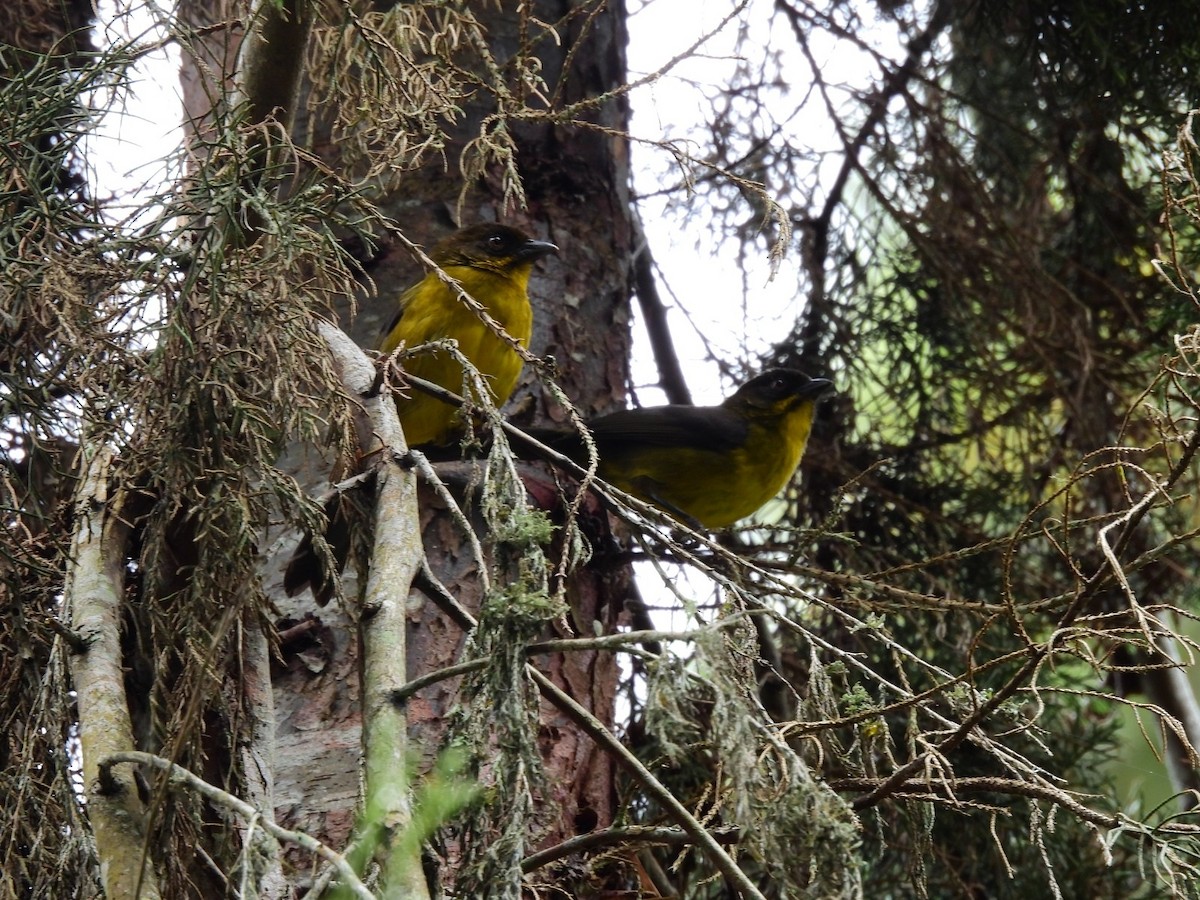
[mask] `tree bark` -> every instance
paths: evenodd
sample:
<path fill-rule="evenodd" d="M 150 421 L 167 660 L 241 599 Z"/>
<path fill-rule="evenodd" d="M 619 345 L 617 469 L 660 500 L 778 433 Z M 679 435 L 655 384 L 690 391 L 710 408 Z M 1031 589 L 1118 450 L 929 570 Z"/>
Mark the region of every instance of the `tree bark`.
<path fill-rule="evenodd" d="M 517 124 L 518 163 L 529 204 L 524 210 L 505 210 L 501 183 L 487 176 L 467 186 L 460 222 L 454 214 L 463 185 L 452 162 L 447 172 L 439 161 L 409 178 L 381 204 L 407 237 L 427 247 L 455 225 L 499 218 L 560 245 L 561 255 L 539 264 L 529 287 L 536 314 L 531 352 L 555 358 L 563 389 L 587 413 L 613 407 L 624 399 L 628 371 L 631 229 L 626 144 L 612 132 L 626 127 L 627 108 L 619 97 L 586 112 L 599 129 Z M 359 647 L 350 618 L 335 605 L 318 610 L 309 595 L 286 599 L 279 587 L 292 540 L 276 542 L 265 571 L 285 628 L 298 625 L 299 640 L 282 644 L 283 667 L 276 677 L 278 814 L 282 824 L 311 833 L 334 846 L 344 845 L 353 825 L 357 795 L 363 698 L 359 695 Z M 616 813 L 613 764 L 575 724 L 548 705 L 542 705 L 540 742 L 551 796 L 541 798 L 545 808 L 557 810 L 555 828 L 543 837 L 545 847 L 612 822 Z M 623 4 L 610 2 L 581 35 L 582 15 L 560 30 L 561 44 L 542 41 L 539 53 L 548 84 L 564 104 L 604 94 L 625 81 Z M 467 609 L 479 611 L 478 574 L 442 498 L 422 486 L 419 495 L 423 541 L 434 573 Z M 619 671 L 612 653 L 592 652 L 539 658 L 547 676 L 607 725 L 611 725 Z M 408 594 L 408 678 L 412 678 L 460 660 L 466 635 L 421 592 Z M 360 296 L 357 316 L 341 322 L 362 346 L 370 346 L 394 313 L 397 294 L 424 274 L 406 251 L 386 248 L 369 270 L 379 296 Z M 571 627 L 579 633 L 613 629 L 622 616 L 628 573 L 579 572 L 570 579 Z M 457 701 L 458 679 L 425 688 L 407 701 L 409 734 L 426 770 L 436 757 L 449 713 Z M 518 423 L 562 419 L 565 411 L 546 399 L 528 366 L 508 411 Z M 495 59 L 508 59 L 522 38 L 514 14 L 481 3 L 474 14 L 484 21 Z M 298 447 L 285 462 L 316 493 L 327 477 L 329 461 Z M 476 134 L 485 109 L 469 109 L 445 155 L 453 162 Z M 544 21 L 557 21 L 567 9 L 583 5 L 540 2 L 533 13 Z M 339 148 L 316 132 L 315 143 L 330 166 L 340 166 Z M 357 596 L 352 574 L 344 583 L 347 598 Z M 570 57 L 569 78 L 562 73 Z"/>

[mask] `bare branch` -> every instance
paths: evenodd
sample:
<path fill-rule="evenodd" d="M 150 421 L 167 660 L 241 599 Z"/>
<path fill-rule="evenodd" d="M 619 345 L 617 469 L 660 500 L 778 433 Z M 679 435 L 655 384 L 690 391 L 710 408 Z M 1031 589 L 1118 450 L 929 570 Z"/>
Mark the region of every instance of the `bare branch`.
<path fill-rule="evenodd" d="M 576 836 L 557 845 L 527 856 L 522 862 L 522 869 L 528 873 L 574 854 L 580 854 L 611 846 L 630 844 L 659 844 L 677 847 L 696 843 L 694 838 L 684 829 L 650 826 L 626 826 L 611 828 Z M 737 844 L 745 837 L 738 828 L 720 828 L 711 830 L 712 838 L 721 843 Z"/>
<path fill-rule="evenodd" d="M 530 666 L 526 670 L 545 696 L 593 738 L 597 745 L 612 756 L 616 762 L 628 771 L 657 802 L 661 803 L 668 813 L 696 843 L 716 868 L 740 890 L 744 896 L 756 900 L 765 900 L 763 895 L 710 831 L 695 818 L 670 790 L 666 787 L 597 719 L 539 671 Z"/>
<path fill-rule="evenodd" d="M 104 778 L 112 778 L 114 767 L 125 763 L 154 768 L 166 774 L 170 782 L 196 792 L 221 807 L 230 810 L 248 823 L 261 828 L 277 840 L 294 844 L 325 859 L 336 869 L 344 885 L 362 900 L 375 900 L 375 896 L 363 884 L 343 856 L 308 834 L 285 829 L 275 824 L 273 819 L 245 801 L 205 781 L 186 769 L 156 755 L 138 751 L 115 751 L 107 754 L 97 762 Z"/>

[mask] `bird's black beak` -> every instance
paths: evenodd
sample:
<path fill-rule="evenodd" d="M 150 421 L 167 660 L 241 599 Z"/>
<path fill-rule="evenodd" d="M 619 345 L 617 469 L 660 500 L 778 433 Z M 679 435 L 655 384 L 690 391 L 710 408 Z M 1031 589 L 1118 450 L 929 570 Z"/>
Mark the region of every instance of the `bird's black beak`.
<path fill-rule="evenodd" d="M 534 261 L 548 255 L 556 254 L 560 251 L 557 245 L 550 242 L 531 239 L 525 242 L 518 251 L 518 259 L 525 261 Z"/>
<path fill-rule="evenodd" d="M 834 386 L 832 381 L 827 378 L 811 378 L 807 385 L 801 391 L 802 396 L 817 399 L 826 395 L 834 391 Z"/>

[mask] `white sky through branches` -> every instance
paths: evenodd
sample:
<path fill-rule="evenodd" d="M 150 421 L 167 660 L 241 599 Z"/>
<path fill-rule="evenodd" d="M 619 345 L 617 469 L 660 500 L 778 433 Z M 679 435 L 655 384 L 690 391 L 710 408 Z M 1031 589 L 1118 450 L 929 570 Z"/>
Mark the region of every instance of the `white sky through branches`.
<path fill-rule="evenodd" d="M 696 403 L 712 404 L 733 391 L 733 382 L 722 383 L 715 357 L 733 370 L 755 372 L 763 356 L 790 332 L 804 306 L 808 286 L 800 268 L 795 235 L 773 278 L 767 256 L 769 237 L 765 231 L 743 251 L 736 239 L 722 236 L 716 222 L 723 211 L 710 207 L 712 194 L 690 197 L 684 190 L 663 191 L 680 183 L 680 169 L 670 154 L 646 142 L 675 140 L 692 154 L 706 159 L 719 97 L 743 74 L 764 79 L 757 92 L 783 140 L 812 160 L 809 195 L 798 185 L 766 185 L 768 192 L 786 208 L 799 207 L 805 212 L 824 200 L 822 186 L 831 183 L 843 159 L 835 127 L 815 92 L 790 27 L 774 11 L 773 0 L 751 0 L 733 21 L 725 21 L 734 6 L 727 0 L 647 0 L 630 6 L 628 62 L 632 81 L 656 72 L 703 40 L 696 50 L 655 81 L 632 92 L 633 179 L 648 240 L 661 272 L 659 291 L 668 303 L 672 335 Z M 847 105 L 846 118 L 853 120 L 862 103 L 856 92 L 867 91 L 880 74 L 869 54 L 814 27 L 809 39 L 825 80 Z M 646 406 L 662 402 L 656 371 L 643 327 L 635 327 L 634 379 L 639 401 Z M 895 60 L 901 51 L 893 29 L 870 23 L 859 37 L 876 42 L 878 51 Z M 762 219 L 747 203 L 738 208 L 725 191 L 718 205 L 731 207 L 726 218 L 757 228 Z M 730 143 L 751 138 L 734 133 Z M 752 116 L 758 112 L 734 105 Z"/>

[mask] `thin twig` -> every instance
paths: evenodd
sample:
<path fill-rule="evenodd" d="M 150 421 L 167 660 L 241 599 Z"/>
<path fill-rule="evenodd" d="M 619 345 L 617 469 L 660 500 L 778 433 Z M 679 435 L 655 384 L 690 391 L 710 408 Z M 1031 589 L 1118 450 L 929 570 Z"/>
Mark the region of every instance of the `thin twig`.
<path fill-rule="evenodd" d="M 213 785 L 180 766 L 154 754 L 138 751 L 121 751 L 106 755 L 98 764 L 104 778 L 111 778 L 111 767 L 125 763 L 154 768 L 167 774 L 171 783 L 181 785 L 194 791 L 214 803 L 235 813 L 248 823 L 253 821 L 278 840 L 294 844 L 325 859 L 336 869 L 343 882 L 361 900 L 375 900 L 374 896 L 363 884 L 343 856 L 308 834 L 283 828 L 247 802 Z"/>
<path fill-rule="evenodd" d="M 610 846 L 635 843 L 644 844 L 660 844 L 679 847 L 695 844 L 694 838 L 684 829 L 653 826 L 627 826 L 605 829 L 575 836 L 547 849 L 531 854 L 523 859 L 521 865 L 523 871 L 530 872 L 571 855 Z M 721 843 L 737 844 L 744 837 L 742 829 L 734 827 L 712 829 L 713 838 Z"/>
<path fill-rule="evenodd" d="M 662 804 L 670 816 L 688 833 L 717 869 L 739 888 L 745 896 L 754 900 L 765 900 L 764 896 L 708 829 L 701 824 L 670 790 L 663 785 L 596 717 L 563 691 L 541 672 L 528 665 L 525 669 L 546 698 L 593 738 L 597 745 L 609 752 L 614 760 L 628 771 L 656 801 Z"/>
<path fill-rule="evenodd" d="M 576 652 L 612 649 L 653 660 L 657 655 L 633 645 L 657 641 L 690 641 L 707 632 L 727 628 L 744 617 L 740 613 L 712 624 L 710 628 L 674 632 L 653 630 L 624 632 L 594 637 L 548 640 L 528 645 L 524 650 L 527 656 L 558 652 Z M 475 658 L 444 667 L 413 679 L 391 693 L 391 702 L 401 705 L 419 691 L 433 684 L 486 668 L 490 660 L 486 658 Z M 475 628 L 475 619 L 459 607 L 466 618 L 460 623 L 468 630 Z"/>
<path fill-rule="evenodd" d="M 1063 636 L 1064 631 L 1072 625 L 1105 582 L 1110 563 L 1106 562 L 1088 579 L 1060 618 L 1054 633 L 1039 645 L 1029 648 L 1030 658 L 1019 670 L 960 723 L 953 733 L 929 749 L 914 756 L 870 792 L 855 799 L 852 806 L 857 810 L 873 806 L 927 765 L 934 756 L 943 756 L 963 742 L 971 732 L 1014 694 L 1037 672 Z M 1166 478 L 1146 496 L 1154 495 L 1175 483 L 1189 467 L 1200 445 L 1200 429 L 1196 429 L 1181 456 Z M 1132 533 L 1148 510 L 1150 504 L 1138 502 L 1125 520 L 1125 528 L 1111 549 L 1116 557 L 1128 544 Z"/>

